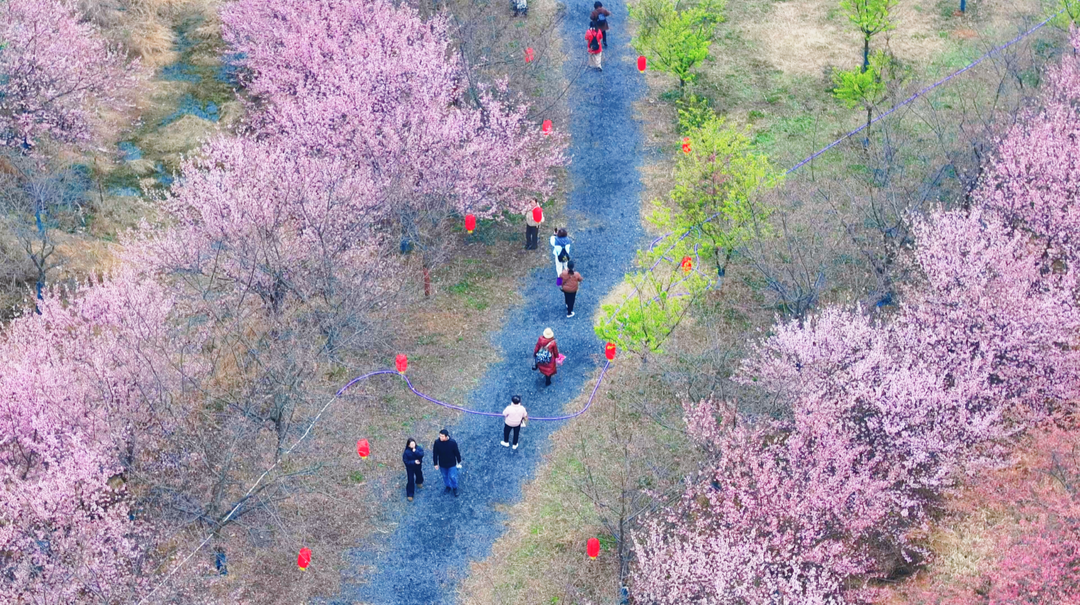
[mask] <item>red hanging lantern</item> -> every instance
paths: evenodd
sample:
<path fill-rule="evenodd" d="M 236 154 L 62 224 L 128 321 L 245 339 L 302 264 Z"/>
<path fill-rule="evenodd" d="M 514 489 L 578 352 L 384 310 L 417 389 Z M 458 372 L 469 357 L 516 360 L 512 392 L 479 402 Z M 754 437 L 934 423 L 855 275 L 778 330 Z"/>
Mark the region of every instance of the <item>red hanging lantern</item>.
<path fill-rule="evenodd" d="M 691 271 L 693 267 L 692 259 L 688 256 L 685 256 L 681 262 L 681 266 L 684 272 L 687 273 Z"/>
<path fill-rule="evenodd" d="M 403 375 L 406 371 L 408 366 L 408 360 L 406 354 L 399 354 L 396 357 L 395 362 L 396 370 Z"/>
<path fill-rule="evenodd" d="M 538 207 L 533 208 L 532 213 L 533 221 L 539 223 L 543 221 L 543 213 L 542 208 Z"/>
<path fill-rule="evenodd" d="M 614 343 L 608 342 L 605 347 L 605 355 L 608 360 L 613 360 L 616 354 L 616 346 Z"/>
<path fill-rule="evenodd" d="M 531 62 L 534 58 L 534 52 L 532 48 L 531 47 L 525 49 L 525 59 L 526 63 L 527 63 Z"/>
<path fill-rule="evenodd" d="M 545 135 L 550 134 L 552 128 L 552 124 L 551 120 L 544 120 L 542 124 L 542 131 Z"/>
<path fill-rule="evenodd" d="M 311 550 L 305 547 L 300 549 L 298 558 L 297 563 L 301 571 L 306 571 L 306 568 L 309 566 L 311 558 Z"/>
<path fill-rule="evenodd" d="M 646 71 L 647 61 L 645 56 L 639 56 L 637 60 L 637 66 L 640 72 Z"/>
<path fill-rule="evenodd" d="M 370 447 L 368 442 L 365 438 L 357 441 L 357 453 L 361 459 L 366 459 L 370 453 Z"/>
<path fill-rule="evenodd" d="M 465 218 L 465 225 L 466 231 L 470 234 L 475 230 L 476 226 L 476 217 L 472 214 L 468 214 Z"/>
<path fill-rule="evenodd" d="M 599 555 L 600 549 L 600 541 L 594 537 L 587 540 L 587 553 L 590 558 L 595 559 Z"/>
<path fill-rule="evenodd" d="M 685 154 L 689 154 L 691 150 L 690 137 L 684 137 L 682 144 L 682 150 Z"/>

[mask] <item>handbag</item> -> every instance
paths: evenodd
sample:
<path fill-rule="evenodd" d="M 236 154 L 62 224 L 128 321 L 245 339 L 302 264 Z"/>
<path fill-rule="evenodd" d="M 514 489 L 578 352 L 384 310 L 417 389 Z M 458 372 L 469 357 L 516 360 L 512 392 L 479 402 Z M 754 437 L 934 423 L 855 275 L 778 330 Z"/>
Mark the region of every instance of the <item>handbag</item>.
<path fill-rule="evenodd" d="M 557 286 L 561 287 L 563 283 L 561 276 L 559 277 L 557 277 L 556 284 Z"/>
<path fill-rule="evenodd" d="M 520 426 L 521 427 L 523 428 L 527 426 L 528 418 L 527 416 L 522 419 Z"/>
<path fill-rule="evenodd" d="M 566 357 L 564 354 L 560 353 L 556 359 L 556 361 L 555 359 L 557 365 L 561 366 Z"/>

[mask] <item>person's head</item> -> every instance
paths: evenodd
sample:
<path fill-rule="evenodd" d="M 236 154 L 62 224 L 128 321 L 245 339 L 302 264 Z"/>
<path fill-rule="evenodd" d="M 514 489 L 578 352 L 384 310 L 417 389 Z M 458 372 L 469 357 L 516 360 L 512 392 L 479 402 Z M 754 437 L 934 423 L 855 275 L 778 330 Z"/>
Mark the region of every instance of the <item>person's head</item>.
<path fill-rule="evenodd" d="M 568 233 L 566 229 L 564 228 L 559 228 L 557 232 L 557 236 L 563 238 L 568 237 Z"/>
<path fill-rule="evenodd" d="M 446 429 L 442 429 L 439 434 L 439 440 L 441 441 L 445 441 L 449 439 L 449 434 L 447 430 Z"/>
<path fill-rule="evenodd" d="M 406 448 L 407 449 L 415 449 L 416 445 L 416 441 L 411 437 L 407 439 Z"/>
<path fill-rule="evenodd" d="M 599 28 L 599 22 L 597 21 L 590 21 L 589 28 L 589 29 L 594 30 L 600 29 Z"/>
<path fill-rule="evenodd" d="M 603 6 L 602 2 L 598 1 L 597 0 L 594 4 L 594 9 L 598 9 L 603 7 Z"/>
<path fill-rule="evenodd" d="M 552 329 L 550 328 L 546 328 L 543 332 L 543 336 L 546 338 L 550 339 L 554 338 L 554 334 Z"/>
<path fill-rule="evenodd" d="M 569 273 L 574 273 L 575 269 L 574 261 L 569 261 L 567 264 L 567 269 Z"/>
<path fill-rule="evenodd" d="M 514 395 L 511 400 L 512 404 L 520 405 L 521 401 L 521 397 L 518 395 Z"/>

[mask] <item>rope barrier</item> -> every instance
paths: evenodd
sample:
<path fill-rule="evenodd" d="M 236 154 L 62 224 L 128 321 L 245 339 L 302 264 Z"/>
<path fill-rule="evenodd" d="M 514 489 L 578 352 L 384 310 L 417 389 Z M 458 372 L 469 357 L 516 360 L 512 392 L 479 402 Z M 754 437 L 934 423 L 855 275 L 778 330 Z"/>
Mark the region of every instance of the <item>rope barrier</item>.
<path fill-rule="evenodd" d="M 247 499 L 269 474 L 281 464 L 282 459 L 291 453 L 307 436 L 329 406 L 354 385 L 373 376 L 385 374 L 398 374 L 403 378 L 410 391 L 420 398 L 443 407 L 470 414 L 488 417 L 502 417 L 501 413 L 487 412 L 472 410 L 435 399 L 417 390 L 412 384 L 408 376 L 389 369 L 384 369 L 371 372 L 355 377 L 339 389 L 322 407 L 318 413 L 295 443 L 286 450 L 275 462 L 272 466 L 266 469 L 244 495 L 222 520 L 220 524 L 228 522 Z M 604 365 L 585 406 L 573 414 L 549 417 L 529 417 L 534 421 L 561 421 L 575 418 L 585 413 L 591 406 L 611 362 L 608 360 Z M 196 554 L 211 540 L 216 531 L 211 531 L 194 550 L 190 553 L 159 583 L 146 595 L 138 601 L 139 605 L 143 604 L 149 599 L 164 585 Z"/>
<path fill-rule="evenodd" d="M 1051 21 L 1064 13 L 1064 8 L 1013 39 L 988 51 L 974 61 L 934 83 L 920 90 L 870 121 L 847 133 L 812 154 L 785 171 L 784 176 L 789 175 L 812 161 L 837 145 L 887 117 L 921 97 L 971 69 L 993 55 L 1010 47 L 1045 26 Z M 652 272 L 669 251 L 696 229 L 720 216 L 723 212 L 717 212 L 696 224 L 684 233 L 673 243 L 667 248 L 661 256 L 647 271 Z M 649 250 L 653 249 L 661 241 L 674 234 L 669 233 L 658 237 L 651 242 Z M 616 315 L 626 301 L 616 310 Z"/>

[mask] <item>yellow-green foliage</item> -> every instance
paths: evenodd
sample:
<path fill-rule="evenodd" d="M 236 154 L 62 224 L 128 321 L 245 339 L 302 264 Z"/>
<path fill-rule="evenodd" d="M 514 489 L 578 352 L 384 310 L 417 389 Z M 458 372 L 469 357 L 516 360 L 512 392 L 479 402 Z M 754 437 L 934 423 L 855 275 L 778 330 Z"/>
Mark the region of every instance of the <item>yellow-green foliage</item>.
<path fill-rule="evenodd" d="M 715 24 L 722 22 L 725 0 L 702 0 L 687 9 L 677 0 L 642 0 L 629 8 L 631 16 L 639 22 L 638 34 L 632 40 L 633 47 L 647 58 L 659 70 L 673 74 L 679 79 L 680 86 L 695 79 L 691 70 L 708 56 L 709 48 L 714 38 Z"/>
<path fill-rule="evenodd" d="M 724 119 L 711 114 L 700 127 L 689 130 L 689 153 L 680 153 L 675 170 L 675 186 L 669 194 L 670 204 L 654 203 L 656 207 L 649 220 L 663 231 L 678 233 L 691 232 L 686 241 L 704 257 L 712 257 L 718 269 L 724 269 L 734 251 L 754 237 L 767 235 L 767 221 L 772 209 L 759 201 L 761 191 L 776 186 L 782 178 L 765 155 L 754 151 L 749 138 L 745 133 L 727 125 Z"/>

